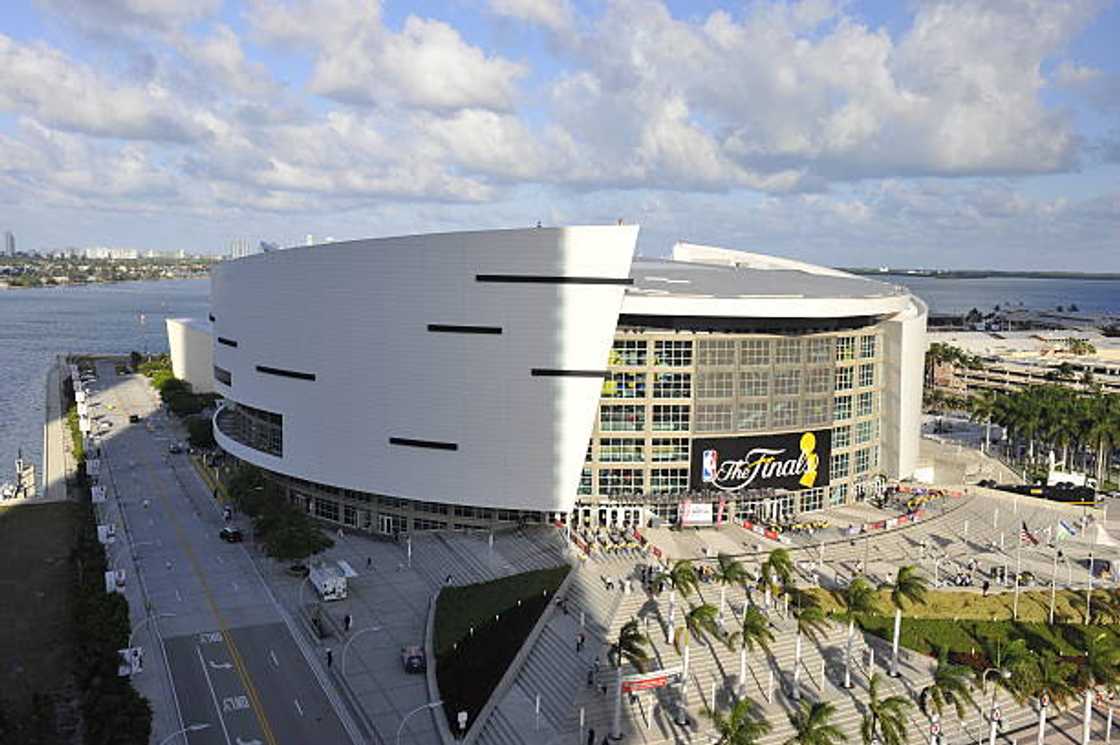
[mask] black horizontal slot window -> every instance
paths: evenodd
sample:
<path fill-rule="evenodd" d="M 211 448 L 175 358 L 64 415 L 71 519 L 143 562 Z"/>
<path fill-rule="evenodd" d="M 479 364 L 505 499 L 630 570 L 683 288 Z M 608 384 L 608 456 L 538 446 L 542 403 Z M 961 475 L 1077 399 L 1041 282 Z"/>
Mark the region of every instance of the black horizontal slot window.
<path fill-rule="evenodd" d="M 209 321 L 211 322 L 215 322 L 215 316 L 211 313 L 212 314 L 208 314 Z"/>
<path fill-rule="evenodd" d="M 575 370 L 532 368 L 531 375 L 535 377 L 567 377 L 590 378 L 603 378 L 610 374 L 607 370 Z"/>
<path fill-rule="evenodd" d="M 257 365 L 256 370 L 261 373 L 271 375 L 309 381 L 315 381 L 317 376 L 313 373 L 309 373 L 287 370 L 265 366 Z"/>
<path fill-rule="evenodd" d="M 238 347 L 238 342 L 234 340 L 219 336 L 217 339 L 218 343 L 231 347 L 236 348 Z"/>
<path fill-rule="evenodd" d="M 479 274 L 475 276 L 477 282 L 534 284 L 611 285 L 631 286 L 635 281 L 631 278 L 595 277 L 585 276 L 555 276 L 533 275 L 495 274 Z"/>
<path fill-rule="evenodd" d="M 232 377 L 229 371 L 217 366 L 213 366 L 213 374 L 215 379 L 227 386 L 232 386 Z"/>
<path fill-rule="evenodd" d="M 449 333 L 501 335 L 503 329 L 499 327 L 472 325 L 436 324 L 428 324 L 427 328 L 428 332 Z"/>
<path fill-rule="evenodd" d="M 398 437 L 389 437 L 389 443 L 393 445 L 430 449 L 454 451 L 458 450 L 458 443 L 435 441 L 417 439 Z"/>

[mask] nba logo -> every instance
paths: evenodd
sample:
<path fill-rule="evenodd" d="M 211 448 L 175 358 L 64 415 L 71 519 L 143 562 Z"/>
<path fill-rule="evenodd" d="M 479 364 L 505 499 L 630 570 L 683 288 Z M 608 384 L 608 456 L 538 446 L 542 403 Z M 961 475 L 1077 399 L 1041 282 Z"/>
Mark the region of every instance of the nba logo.
<path fill-rule="evenodd" d="M 702 482 L 709 483 L 715 481 L 718 468 L 718 451 L 711 449 L 703 451 L 702 458 Z"/>

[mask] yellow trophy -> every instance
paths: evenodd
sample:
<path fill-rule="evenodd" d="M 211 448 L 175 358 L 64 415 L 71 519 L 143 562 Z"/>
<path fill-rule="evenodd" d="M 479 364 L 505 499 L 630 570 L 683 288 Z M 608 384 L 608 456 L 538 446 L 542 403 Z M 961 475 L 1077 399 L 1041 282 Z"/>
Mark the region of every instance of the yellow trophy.
<path fill-rule="evenodd" d="M 816 480 L 818 472 L 819 460 L 819 456 L 815 453 L 816 441 L 815 435 L 810 432 L 805 432 L 800 439 L 800 448 L 807 465 L 806 471 L 802 476 L 799 483 L 805 487 L 812 487 Z"/>

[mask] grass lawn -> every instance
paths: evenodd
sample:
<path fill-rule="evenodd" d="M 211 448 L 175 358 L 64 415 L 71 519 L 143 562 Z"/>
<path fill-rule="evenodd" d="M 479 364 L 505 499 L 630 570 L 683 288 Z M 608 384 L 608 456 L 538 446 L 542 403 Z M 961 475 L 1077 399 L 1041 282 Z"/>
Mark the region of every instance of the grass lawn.
<path fill-rule="evenodd" d="M 70 670 L 72 632 L 71 623 L 70 588 L 73 572 L 69 559 L 75 531 L 81 520 L 80 506 L 69 502 L 20 504 L 0 507 L 0 615 L 0 696 L 17 712 L 24 711 L 34 692 L 56 692 L 65 681 Z"/>
<path fill-rule="evenodd" d="M 434 641 L 438 687 L 450 722 L 455 729 L 458 711 L 468 712 L 468 728 L 484 705 L 540 616 L 548 607 L 571 567 L 561 567 L 524 573 L 489 582 L 459 587 L 444 588 L 438 597 L 435 620 Z"/>
<path fill-rule="evenodd" d="M 907 608 L 903 615 L 908 618 L 972 619 L 989 621 L 1010 619 L 1013 614 L 1014 593 L 1010 592 L 984 597 L 978 592 L 968 592 L 957 590 L 931 590 L 927 595 L 925 604 Z M 1044 623 L 1048 621 L 1050 594 L 1049 588 L 1044 590 L 1020 591 L 1018 621 Z M 1056 595 L 1055 622 L 1078 622 L 1083 618 L 1085 593 L 1059 590 Z M 836 596 L 828 590 L 812 589 L 811 593 L 820 601 L 822 609 L 827 613 L 839 612 L 842 607 Z M 885 615 L 893 615 L 893 608 L 890 604 L 889 592 L 880 590 L 877 594 L 879 607 Z M 1100 597 L 1099 592 L 1094 592 L 1094 597 Z"/>

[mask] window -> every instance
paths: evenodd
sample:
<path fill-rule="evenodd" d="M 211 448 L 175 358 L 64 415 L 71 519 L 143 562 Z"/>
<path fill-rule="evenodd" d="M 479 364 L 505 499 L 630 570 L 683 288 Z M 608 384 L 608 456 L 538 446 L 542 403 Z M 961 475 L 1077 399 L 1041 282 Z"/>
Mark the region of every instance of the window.
<path fill-rule="evenodd" d="M 646 375 L 642 373 L 614 372 L 603 382 L 602 393 L 602 398 L 646 398 Z"/>
<path fill-rule="evenodd" d="M 737 408 L 737 430 L 745 432 L 767 429 L 770 404 L 769 399 L 760 401 L 740 401 Z"/>
<path fill-rule="evenodd" d="M 697 405 L 696 432 L 730 432 L 733 428 L 733 407 L 731 403 L 708 403 Z"/>
<path fill-rule="evenodd" d="M 845 336 L 836 338 L 836 354 L 835 359 L 838 361 L 846 361 L 854 358 L 854 347 L 855 341 L 853 336 Z"/>
<path fill-rule="evenodd" d="M 692 341 L 660 340 L 655 342 L 654 364 L 659 366 L 676 367 L 687 367 L 692 366 Z"/>
<path fill-rule="evenodd" d="M 644 491 L 644 481 L 642 469 L 624 468 L 609 468 L 600 470 L 598 475 L 599 483 L 599 494 L 612 496 L 624 494 L 639 493 Z"/>
<path fill-rule="evenodd" d="M 805 393 L 812 394 L 832 393 L 833 371 L 831 367 L 816 367 L 805 370 Z"/>
<path fill-rule="evenodd" d="M 419 518 L 413 518 L 412 523 L 412 530 L 416 531 L 437 530 L 441 530 L 446 529 L 447 526 L 446 522 Z"/>
<path fill-rule="evenodd" d="M 689 449 L 689 441 L 685 438 L 654 438 L 651 445 L 652 457 L 652 462 L 684 461 L 688 459 Z"/>
<path fill-rule="evenodd" d="M 848 447 L 851 443 L 851 425 L 833 428 L 833 432 L 831 446 L 834 450 Z"/>
<path fill-rule="evenodd" d="M 774 347 L 774 363 L 777 365 L 789 365 L 800 364 L 802 359 L 802 347 L 800 338 L 781 338 L 776 340 Z"/>
<path fill-rule="evenodd" d="M 593 459 L 592 444 L 593 443 L 589 442 L 585 455 L 585 462 L 591 462 Z"/>
<path fill-rule="evenodd" d="M 830 479 L 835 480 L 846 478 L 849 474 L 849 466 L 850 462 L 848 453 L 834 453 L 831 455 L 830 474 Z"/>
<path fill-rule="evenodd" d="M 735 352 L 736 342 L 732 339 L 705 339 L 697 342 L 697 364 L 702 365 L 735 365 Z"/>
<path fill-rule="evenodd" d="M 775 371 L 774 376 L 774 395 L 799 395 L 801 391 L 801 369 L 792 369 L 790 370 Z"/>
<path fill-rule="evenodd" d="M 873 469 L 877 469 L 879 465 L 879 446 L 874 446 L 868 449 L 869 455 L 870 467 Z"/>
<path fill-rule="evenodd" d="M 232 377 L 230 372 L 222 368 L 215 365 L 213 368 L 213 375 L 216 380 L 227 386 L 232 386 Z"/>
<path fill-rule="evenodd" d="M 850 419 L 852 415 L 852 397 L 848 394 L 834 397 L 833 418 L 834 421 L 842 421 Z"/>
<path fill-rule="evenodd" d="M 616 404 L 612 405 L 600 405 L 600 430 L 608 432 L 615 431 L 643 431 L 645 427 L 645 406 L 630 404 L 622 405 Z"/>
<path fill-rule="evenodd" d="M 653 398 L 690 398 L 692 394 L 691 373 L 654 373 Z"/>
<path fill-rule="evenodd" d="M 610 366 L 625 366 L 634 367 L 646 365 L 647 357 L 647 342 L 642 339 L 616 339 L 613 344 L 609 360 Z"/>
<path fill-rule="evenodd" d="M 770 354 L 771 340 L 767 339 L 746 339 L 740 341 L 740 364 L 744 366 L 757 366 L 770 364 Z"/>
<path fill-rule="evenodd" d="M 798 426 L 800 422 L 799 414 L 800 406 L 799 400 L 794 399 L 792 400 L 780 400 L 774 402 L 772 424 L 775 427 L 789 427 Z"/>
<path fill-rule="evenodd" d="M 869 449 L 861 449 L 855 452 L 855 472 L 858 474 L 866 473 L 870 467 L 870 453 Z"/>
<path fill-rule="evenodd" d="M 875 367 L 874 363 L 868 363 L 859 365 L 859 387 L 871 387 L 875 385 Z"/>
<path fill-rule="evenodd" d="M 860 338 L 860 359 L 868 359 L 876 357 L 877 339 L 876 335 L 868 335 Z"/>
<path fill-rule="evenodd" d="M 857 422 L 855 429 L 855 440 L 857 444 L 864 444 L 873 440 L 876 434 L 877 424 L 877 420 L 872 419 Z"/>
<path fill-rule="evenodd" d="M 711 398 L 729 398 L 734 396 L 734 372 L 705 372 L 697 375 L 697 397 L 702 399 Z"/>
<path fill-rule="evenodd" d="M 688 484 L 688 468 L 652 468 L 650 474 L 650 493 L 679 493 L 687 490 Z"/>
<path fill-rule="evenodd" d="M 857 395 L 857 416 L 864 416 L 871 415 L 875 410 L 874 402 L 875 394 L 871 391 L 862 392 Z"/>
<path fill-rule="evenodd" d="M 279 414 L 228 401 L 216 417 L 219 431 L 243 445 L 279 457 L 283 456 L 283 417 Z"/>
<path fill-rule="evenodd" d="M 815 488 L 801 492 L 801 512 L 810 512 L 819 510 L 823 508 L 824 488 Z"/>
<path fill-rule="evenodd" d="M 835 369 L 835 383 L 834 387 L 836 391 L 845 390 L 850 390 L 853 385 L 853 368 L 849 367 L 839 367 Z"/>
<path fill-rule="evenodd" d="M 600 440 L 599 457 L 599 462 L 644 462 L 644 439 L 620 438 L 604 438 Z"/>
<path fill-rule="evenodd" d="M 828 363 L 832 362 L 834 353 L 833 346 L 833 339 L 830 337 L 813 337 L 805 340 L 805 348 L 806 362 L 811 364 Z"/>
<path fill-rule="evenodd" d="M 688 431 L 690 426 L 690 413 L 688 405 L 654 405 L 653 410 L 653 431 Z"/>
<path fill-rule="evenodd" d="M 343 504 L 343 523 L 352 527 L 358 527 L 358 516 L 357 509 L 355 506 L 348 504 Z"/>
<path fill-rule="evenodd" d="M 831 486 L 830 501 L 830 505 L 841 505 L 845 504 L 847 500 L 848 488 L 848 484 L 839 484 Z"/>
<path fill-rule="evenodd" d="M 757 370 L 753 371 L 746 371 L 739 373 L 739 396 L 744 397 L 764 397 L 769 395 L 769 382 L 770 374 L 768 370 Z"/>
<path fill-rule="evenodd" d="M 313 514 L 317 517 L 335 522 L 339 522 L 339 504 L 335 501 L 317 497 L 314 500 Z"/>
<path fill-rule="evenodd" d="M 592 470 L 589 468 L 584 468 L 581 473 L 580 483 L 577 492 L 580 495 L 591 495 L 593 490 L 592 483 Z"/>
<path fill-rule="evenodd" d="M 831 423 L 831 413 L 829 410 L 829 404 L 832 398 L 812 398 L 804 400 L 804 425 L 809 426 L 822 425 Z"/>

